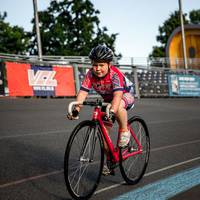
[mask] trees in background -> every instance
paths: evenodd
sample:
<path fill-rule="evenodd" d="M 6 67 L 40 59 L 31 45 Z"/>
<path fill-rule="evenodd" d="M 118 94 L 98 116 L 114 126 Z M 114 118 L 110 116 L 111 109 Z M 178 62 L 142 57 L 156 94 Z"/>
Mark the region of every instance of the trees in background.
<path fill-rule="evenodd" d="M 196 10 L 192 10 L 189 14 L 190 23 L 195 24 L 200 24 L 200 9 Z"/>
<path fill-rule="evenodd" d="M 105 44 L 109 47 L 115 52 L 115 41 L 118 34 L 108 34 L 108 29 L 105 27 L 100 28 L 100 21 L 98 17 L 99 11 L 95 9 L 93 4 L 88 0 L 64 0 L 60 1 L 52 0 L 49 6 L 46 10 L 39 12 L 39 23 L 42 47 L 42 51 L 43 55 L 51 55 L 74 56 L 83 56 L 88 55 L 91 48 L 99 44 Z M 32 21 L 33 27 L 31 32 L 26 32 L 23 28 L 16 26 L 11 27 L 9 23 L 5 23 L 6 13 L 4 15 L 0 15 L 0 53 L 21 54 L 25 54 L 38 55 L 36 33 L 35 29 L 34 18 Z"/>
<path fill-rule="evenodd" d="M 29 33 L 24 31 L 24 29 L 20 27 L 16 26 L 12 26 L 8 23 L 5 22 L 5 17 L 6 19 L 7 14 L 5 11 L 2 15 L 0 12 L 0 51 L 1 53 L 18 54 L 23 54 L 27 53 L 30 37 Z"/>
<path fill-rule="evenodd" d="M 84 56 L 88 54 L 92 47 L 96 46 L 96 45 L 105 43 L 108 47 L 112 48 L 116 55 L 115 44 L 118 33 L 108 34 L 108 29 L 105 27 L 100 27 L 100 21 L 98 17 L 100 12 L 96 10 L 90 0 L 59 0 L 61 1 L 52 0 L 49 6 L 46 10 L 39 12 L 39 22 L 43 55 L 52 55 L 75 56 Z M 21 54 L 25 54 L 38 55 L 36 34 L 34 20 L 32 20 L 33 27 L 31 32 L 26 32 L 22 27 L 12 26 L 10 24 L 5 22 L 6 13 L 0 14 L 0 53 Z M 165 48 L 169 37 L 175 28 L 180 27 L 179 11 L 174 11 L 164 23 L 158 29 L 159 33 L 156 37 L 156 40 L 161 44 L 158 46 L 153 46 L 153 50 L 148 57 L 165 57 Z M 198 10 L 192 10 L 189 15 L 185 14 L 183 15 L 184 24 L 200 24 L 200 9 Z"/>
<path fill-rule="evenodd" d="M 88 0 L 75 0 L 71 1 L 67 0 L 60 1 L 52 0 L 49 7 L 44 11 L 39 12 L 40 27 L 40 31 L 42 44 L 42 51 L 44 55 L 63 55 L 84 56 L 88 54 L 92 47 L 104 43 L 115 51 L 115 47 L 114 45 L 116 38 L 117 34 L 113 34 L 109 35 L 106 27 L 100 28 L 100 21 L 98 17 L 99 11 L 95 9 L 92 3 Z M 33 26 L 31 45 L 29 50 L 31 54 L 37 54 L 37 42 L 36 38 L 35 27 Z"/>

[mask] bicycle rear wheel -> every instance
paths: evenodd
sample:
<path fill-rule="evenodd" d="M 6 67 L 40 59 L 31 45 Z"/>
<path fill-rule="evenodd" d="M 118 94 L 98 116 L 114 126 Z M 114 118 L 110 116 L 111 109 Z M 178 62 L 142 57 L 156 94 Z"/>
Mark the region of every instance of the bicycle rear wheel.
<path fill-rule="evenodd" d="M 93 194 L 99 183 L 104 161 L 103 145 L 101 137 L 99 133 L 98 126 L 94 122 L 90 121 L 84 121 L 78 125 L 74 130 L 71 135 L 67 144 L 64 161 L 64 173 L 66 185 L 69 192 L 73 198 L 78 199 L 87 199 Z"/>
<path fill-rule="evenodd" d="M 127 184 L 134 184 L 138 183 L 143 176 L 145 172 L 148 163 L 150 151 L 150 142 L 149 133 L 146 125 L 144 121 L 139 117 L 132 117 L 128 122 L 135 135 L 142 147 L 142 152 L 126 158 L 127 154 L 133 153 L 135 151 L 136 153 L 139 149 L 139 147 L 136 142 L 136 141 L 132 134 L 130 140 L 128 147 L 120 149 L 120 170 L 123 177 Z"/>

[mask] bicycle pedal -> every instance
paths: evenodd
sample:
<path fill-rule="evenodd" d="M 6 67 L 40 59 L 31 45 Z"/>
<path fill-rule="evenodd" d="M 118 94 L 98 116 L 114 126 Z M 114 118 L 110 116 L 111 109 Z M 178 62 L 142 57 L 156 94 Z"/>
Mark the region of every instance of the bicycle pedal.
<path fill-rule="evenodd" d="M 116 164 L 112 164 L 110 168 L 112 170 L 118 167 L 119 165 L 119 163 L 114 163 Z"/>
<path fill-rule="evenodd" d="M 115 173 L 114 170 L 109 168 L 106 166 L 104 166 L 102 171 L 102 175 L 106 176 L 111 175 L 113 175 L 114 177 Z"/>
<path fill-rule="evenodd" d="M 102 175 L 107 176 L 111 176 L 109 175 L 114 176 L 115 176 L 115 172 L 116 171 L 112 170 L 108 172 L 102 172 Z"/>
<path fill-rule="evenodd" d="M 137 149 L 132 146 L 133 147 L 129 147 L 128 149 L 129 153 L 131 153 L 135 151 L 137 151 Z"/>
<path fill-rule="evenodd" d="M 118 147 L 121 149 L 125 149 L 129 147 L 129 144 L 126 145 L 122 147 Z"/>
<path fill-rule="evenodd" d="M 115 176 L 115 172 L 116 171 L 112 170 L 110 171 L 110 175 Z"/>

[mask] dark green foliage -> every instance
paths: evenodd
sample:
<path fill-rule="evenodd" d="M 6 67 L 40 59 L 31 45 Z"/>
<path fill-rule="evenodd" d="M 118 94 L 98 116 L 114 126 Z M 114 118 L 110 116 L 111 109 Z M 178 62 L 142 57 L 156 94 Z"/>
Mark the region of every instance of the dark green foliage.
<path fill-rule="evenodd" d="M 52 0 L 49 6 L 46 10 L 39 12 L 39 23 L 42 47 L 42 55 L 52 55 L 75 56 L 87 56 L 92 48 L 97 45 L 105 43 L 108 46 L 115 52 L 115 48 L 114 44 L 117 36 L 117 34 L 112 34 L 110 35 L 106 32 L 108 31 L 106 27 L 100 27 L 100 22 L 98 17 L 99 11 L 95 9 L 92 3 L 88 0 L 64 0 L 60 1 Z M 2 15 L 0 13 L 0 53 L 21 54 L 28 53 L 32 55 L 38 55 L 36 34 L 35 27 L 35 22 L 34 18 L 32 19 L 33 27 L 32 32 L 25 32 L 23 28 L 16 26 L 11 27 L 9 23 L 5 23 L 6 13 Z"/>
<path fill-rule="evenodd" d="M 94 9 L 93 4 L 88 0 L 65 0 L 57 2 L 56 0 L 52 0 L 49 7 L 45 11 L 39 12 L 40 29 L 42 45 L 42 49 L 43 55 L 58 55 L 73 56 L 71 55 L 80 56 L 87 56 L 92 47 L 98 44 L 102 44 L 104 43 L 110 47 L 115 51 L 114 47 L 114 43 L 116 39 L 117 34 L 107 35 L 107 27 L 100 28 L 100 22 L 98 18 L 99 11 Z M 30 52 L 32 54 L 37 54 L 37 47 L 36 38 L 35 27 L 33 27 L 33 35 L 31 47 Z"/>
<path fill-rule="evenodd" d="M 200 9 L 196 10 L 193 10 L 189 13 L 189 17 L 192 24 L 200 24 Z"/>
<path fill-rule="evenodd" d="M 7 15 L 5 11 L 2 15 L 0 12 L 0 53 L 19 54 L 25 54 L 27 51 L 29 42 L 29 38 L 30 38 L 28 33 L 24 31 L 24 29 L 20 27 L 16 26 L 12 26 L 4 21 Z"/>

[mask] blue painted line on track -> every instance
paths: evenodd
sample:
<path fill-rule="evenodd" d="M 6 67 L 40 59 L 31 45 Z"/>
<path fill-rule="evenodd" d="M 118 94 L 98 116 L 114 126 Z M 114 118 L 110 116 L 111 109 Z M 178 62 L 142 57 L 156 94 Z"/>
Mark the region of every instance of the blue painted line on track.
<path fill-rule="evenodd" d="M 175 175 L 171 176 L 167 178 L 145 186 L 141 188 L 135 190 L 124 194 L 118 197 L 113 199 L 114 200 L 123 200 L 127 199 L 136 200 L 164 200 L 174 196 L 191 188 L 200 184 L 200 167 L 189 170 L 185 171 L 184 171 Z"/>

